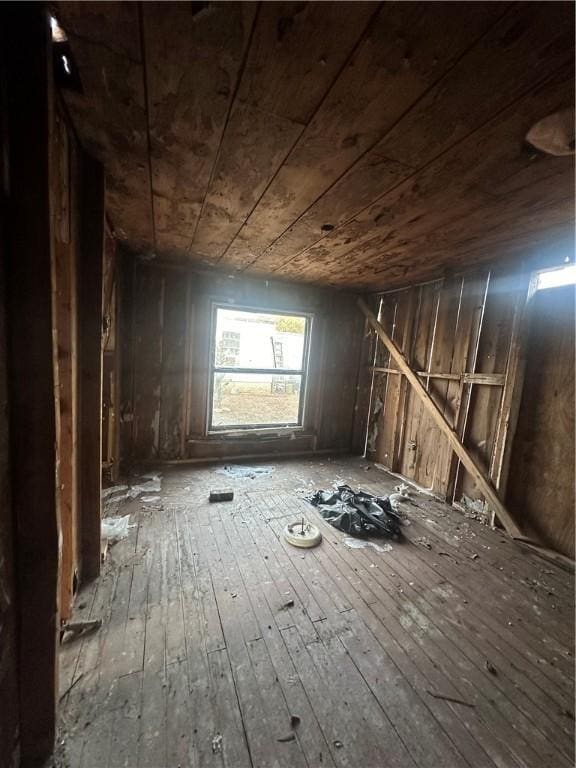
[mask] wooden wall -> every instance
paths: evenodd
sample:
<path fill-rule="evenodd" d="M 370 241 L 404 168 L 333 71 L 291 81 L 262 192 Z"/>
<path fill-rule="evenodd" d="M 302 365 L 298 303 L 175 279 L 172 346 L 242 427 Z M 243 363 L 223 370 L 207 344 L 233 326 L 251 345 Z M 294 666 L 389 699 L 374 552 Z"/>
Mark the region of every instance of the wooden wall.
<path fill-rule="evenodd" d="M 526 533 L 568 556 L 574 558 L 575 462 L 575 381 L 574 377 L 575 363 L 574 347 L 575 333 L 574 286 L 537 291 L 533 301 L 524 386 L 519 420 L 512 450 L 512 464 L 515 469 L 510 476 L 507 501 L 511 509 L 516 510 Z"/>
<path fill-rule="evenodd" d="M 529 274 L 498 269 L 469 272 L 371 298 L 383 326 L 401 348 L 448 421 L 505 497 L 510 479 L 509 510 L 528 535 L 564 553 L 574 555 L 574 297 L 572 288 L 532 293 Z M 358 409 L 369 413 L 364 429 L 369 457 L 449 501 L 465 505 L 484 499 L 473 478 L 464 469 L 383 346 L 372 333 L 365 338 Z M 374 373 L 370 411 L 367 406 L 372 369 Z M 525 385 L 522 390 L 526 356 L 528 360 Z"/>
<path fill-rule="evenodd" d="M 499 410 L 502 400 L 509 351 L 513 335 L 515 308 L 525 294 L 525 286 L 520 276 L 482 271 L 448 278 L 383 295 L 380 309 L 382 325 L 403 350 L 413 368 L 419 371 L 429 391 L 451 425 L 456 427 L 465 444 L 488 469 L 500 463 L 495 451 Z M 368 439 L 369 455 L 380 463 L 446 498 L 460 500 L 465 496 L 475 499 L 482 497 L 473 480 L 455 458 L 445 439 L 427 415 L 382 345 L 377 345 L 374 382 Z"/>
<path fill-rule="evenodd" d="M 121 454 L 124 460 L 203 458 L 278 454 L 324 450 L 347 451 L 351 447 L 360 342 L 363 322 L 351 296 L 342 292 L 261 280 L 232 278 L 224 274 L 201 274 L 142 262 L 126 255 L 122 272 L 119 320 L 122 364 L 121 391 Z M 281 437 L 258 438 L 248 435 L 234 438 L 207 435 L 207 411 L 211 306 L 213 301 L 285 311 L 308 312 L 314 314 L 304 429 Z"/>
<path fill-rule="evenodd" d="M 93 275 L 99 258 L 89 262 L 89 254 L 80 241 L 79 229 L 95 219 L 95 205 L 81 208 L 80 191 L 88 175 L 82 171 L 87 155 L 78 144 L 53 81 L 53 56 L 48 15 L 43 3 L 0 5 L 0 499 L 0 767 L 43 764 L 55 745 L 58 695 L 58 642 L 60 622 L 70 617 L 75 586 L 83 563 L 78 546 L 79 519 L 88 499 L 85 486 L 80 486 L 79 436 L 86 433 L 78 408 L 86 392 L 79 380 L 86 371 L 99 378 L 98 356 L 85 355 L 80 367 L 78 349 L 87 347 L 78 327 L 80 317 L 90 309 L 78 297 L 78 276 L 90 263 Z M 100 562 L 100 456 L 93 463 L 98 485 L 94 495 L 95 547 Z M 99 353 L 101 341 L 101 297 L 96 291 L 96 336 Z M 13 34 L 14 28 L 27 30 L 22 39 Z M 91 411 L 99 424 L 98 404 Z"/>

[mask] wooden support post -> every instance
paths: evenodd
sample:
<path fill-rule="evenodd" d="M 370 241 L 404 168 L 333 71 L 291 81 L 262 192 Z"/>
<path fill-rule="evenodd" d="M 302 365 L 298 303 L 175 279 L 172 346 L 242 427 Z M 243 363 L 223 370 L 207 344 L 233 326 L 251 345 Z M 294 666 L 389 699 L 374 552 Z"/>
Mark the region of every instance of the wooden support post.
<path fill-rule="evenodd" d="M 491 477 L 502 498 L 506 498 L 506 492 L 513 440 L 517 425 L 523 388 L 526 363 L 526 349 L 530 332 L 530 309 L 536 286 L 535 280 L 526 276 L 523 289 L 518 292 L 514 312 L 510 349 L 507 362 L 504 388 L 498 417 L 496 438 L 492 455 Z"/>
<path fill-rule="evenodd" d="M 120 343 L 119 355 L 120 359 L 120 374 L 117 417 L 119 436 L 119 463 L 131 459 L 133 448 L 134 355 L 135 347 L 133 330 L 134 306 L 135 258 L 119 246 L 117 253 L 117 270 L 119 290 L 118 321 L 118 332 Z"/>
<path fill-rule="evenodd" d="M 491 507 L 495 510 L 499 518 L 508 532 L 513 537 L 521 537 L 521 531 L 499 498 L 492 484 L 484 471 L 463 445 L 454 429 L 450 426 L 418 377 L 406 360 L 403 353 L 388 335 L 364 301 L 360 297 L 357 302 L 370 323 L 391 354 L 401 372 L 404 374 L 423 404 L 432 419 L 446 437 L 450 445 L 462 463 L 474 478 Z"/>
<path fill-rule="evenodd" d="M 402 376 L 400 380 L 396 415 L 395 419 L 396 425 L 394 440 L 393 454 L 391 463 L 393 471 L 400 472 L 401 455 L 400 456 L 404 440 L 405 426 L 407 413 L 408 395 L 408 384 L 405 377 Z M 409 292 L 408 303 L 404 320 L 404 326 L 402 330 L 403 345 L 407 359 L 410 360 L 413 352 L 415 319 L 418 306 L 416 289 L 412 288 Z"/>
<path fill-rule="evenodd" d="M 102 427 L 102 291 L 104 244 L 104 174 L 102 165 L 83 152 L 81 160 L 79 223 L 78 297 L 79 301 L 78 340 L 80 367 L 79 385 L 80 393 L 79 427 L 80 459 L 79 475 L 81 536 L 81 580 L 90 580 L 98 576 L 100 569 L 101 483 Z"/>
<path fill-rule="evenodd" d="M 364 318 L 362 322 L 361 335 L 359 339 L 359 362 L 356 392 L 352 438 L 352 452 L 359 455 L 364 455 L 370 408 L 370 398 L 374 374 L 371 367 L 374 360 L 374 345 L 377 337 L 370 331 L 367 323 Z"/>
<path fill-rule="evenodd" d="M 7 4 L 0 11 L 1 44 L 6 71 L 8 152 L 9 179 L 6 224 L 7 243 L 6 268 L 7 324 L 10 422 L 12 507 L 15 524 L 15 562 L 18 587 L 16 609 L 18 613 L 19 701 L 11 704 L 20 713 L 20 762 L 22 766 L 42 765 L 53 749 L 56 722 L 57 678 L 59 523 L 56 501 L 55 399 L 53 357 L 51 277 L 52 249 L 50 193 L 51 181 L 50 155 L 52 119 L 52 64 L 48 18 L 42 3 Z"/>
<path fill-rule="evenodd" d="M 54 243 L 53 264 L 53 302 L 54 364 L 57 375 L 57 449 L 59 473 L 58 492 L 62 541 L 61 548 L 60 581 L 60 621 L 66 621 L 71 617 L 77 558 L 77 385 L 76 328 L 77 309 L 76 296 L 76 255 L 73 229 L 71 225 L 71 201 L 75 167 L 72 149 L 69 145 L 67 128 L 61 115 L 56 111 L 54 125 L 54 170 L 53 239 Z"/>

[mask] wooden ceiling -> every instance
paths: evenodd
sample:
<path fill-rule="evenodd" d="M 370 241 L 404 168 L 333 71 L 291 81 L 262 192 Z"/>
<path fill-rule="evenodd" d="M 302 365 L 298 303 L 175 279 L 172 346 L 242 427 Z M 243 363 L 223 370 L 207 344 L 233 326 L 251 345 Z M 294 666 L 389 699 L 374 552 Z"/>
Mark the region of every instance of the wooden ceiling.
<path fill-rule="evenodd" d="M 106 164 L 109 218 L 117 236 L 135 249 L 170 259 L 283 278 L 374 290 L 430 277 L 471 264 L 553 253 L 555 259 L 573 252 L 573 158 L 539 154 L 525 145 L 524 137 L 536 120 L 574 103 L 574 4 L 541 2 L 412 2 L 117 3 L 66 2 L 58 5 L 58 17 L 69 38 L 85 93 L 66 92 L 67 104 L 83 144 Z"/>

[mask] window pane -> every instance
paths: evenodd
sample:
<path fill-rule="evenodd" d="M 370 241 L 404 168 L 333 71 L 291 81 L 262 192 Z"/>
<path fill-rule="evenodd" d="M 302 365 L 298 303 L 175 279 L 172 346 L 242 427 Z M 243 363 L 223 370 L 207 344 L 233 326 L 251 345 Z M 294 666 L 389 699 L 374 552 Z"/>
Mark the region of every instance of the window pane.
<path fill-rule="evenodd" d="M 306 329 L 306 318 L 299 316 L 280 315 L 219 308 L 217 314 L 214 363 L 216 367 L 247 368 L 272 368 L 299 370 L 303 368 L 304 345 Z"/>
<path fill-rule="evenodd" d="M 543 270 L 538 273 L 537 290 L 559 287 L 576 283 L 576 265 L 572 264 L 559 268 L 547 270 Z"/>
<path fill-rule="evenodd" d="M 298 425 L 302 377 L 298 375 L 282 375 L 231 373 L 214 373 L 212 427 L 219 427 L 281 425 Z"/>

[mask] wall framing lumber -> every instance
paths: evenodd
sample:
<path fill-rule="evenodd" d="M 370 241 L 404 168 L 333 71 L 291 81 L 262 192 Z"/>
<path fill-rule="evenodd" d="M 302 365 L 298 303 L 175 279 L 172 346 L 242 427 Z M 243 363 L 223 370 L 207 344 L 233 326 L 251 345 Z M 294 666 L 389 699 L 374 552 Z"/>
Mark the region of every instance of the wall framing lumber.
<path fill-rule="evenodd" d="M 422 402 L 426 410 L 435 424 L 446 438 L 451 447 L 467 470 L 472 475 L 509 534 L 514 538 L 522 536 L 518 526 L 498 496 L 490 480 L 482 468 L 461 442 L 455 430 L 450 426 L 445 417 L 423 385 L 418 376 L 409 365 L 403 353 L 392 339 L 388 335 L 373 313 L 363 300 L 359 297 L 358 305 L 398 366 L 399 370 L 403 373 Z"/>
<path fill-rule="evenodd" d="M 469 279 L 464 276 L 462 288 L 454 349 L 451 365 L 452 370 L 470 371 L 469 375 L 463 374 L 459 382 L 450 382 L 448 386 L 447 398 L 454 398 L 453 409 L 453 426 L 463 443 L 465 442 L 466 430 L 474 388 L 471 384 L 488 383 L 492 387 L 496 381 L 502 386 L 504 382 L 501 377 L 475 373 L 477 364 L 477 353 L 482 331 L 487 287 L 489 283 L 489 274 L 481 274 Z M 445 465 L 442 471 L 443 492 L 448 500 L 453 501 L 460 465 L 458 458 L 447 444 L 444 456 Z"/>
<path fill-rule="evenodd" d="M 526 363 L 526 347 L 530 333 L 531 305 L 535 290 L 535 279 L 523 274 L 522 283 L 526 291 L 520 291 L 516 298 L 510 348 L 504 380 L 504 387 L 498 419 L 498 425 L 490 472 L 492 480 L 504 499 L 506 496 L 513 441 L 517 426 L 522 396 Z"/>
<path fill-rule="evenodd" d="M 408 400 L 408 383 L 403 375 L 400 379 L 397 398 L 396 424 L 399 426 L 395 433 L 392 460 L 392 468 L 395 472 L 399 471 L 402 449 L 406 425 Z M 413 351 L 415 323 L 417 306 L 417 292 L 415 288 L 411 288 L 408 292 L 407 297 L 407 305 L 405 311 L 403 333 L 404 345 L 406 349 L 407 360 L 411 360 Z"/>
<path fill-rule="evenodd" d="M 421 378 L 425 380 L 432 379 L 443 379 L 466 384 L 475 384 L 493 386 L 503 386 L 505 382 L 505 374 L 482 374 L 466 373 L 460 374 L 423 371 L 414 372 Z M 371 367 L 368 369 L 377 374 L 388 374 L 403 375 L 401 371 L 393 368 L 381 367 Z"/>
<path fill-rule="evenodd" d="M 53 169 L 53 236 L 54 240 L 53 265 L 53 304 L 54 364 L 57 377 L 55 397 L 57 410 L 58 498 L 62 539 L 60 573 L 60 622 L 70 619 L 73 604 L 75 579 L 78 569 L 77 528 L 78 512 L 77 467 L 77 323 L 76 236 L 75 217 L 72 212 L 77 168 L 74 143 L 70 141 L 65 121 L 57 106 L 54 112 Z"/>
<path fill-rule="evenodd" d="M 53 99 L 52 64 L 48 19 L 43 4 L 33 3 L 8 4 L 9 24 L 2 8 L 3 44 L 6 50 L 9 177 L 9 214 L 6 222 L 8 245 L 6 261 L 7 326 L 12 474 L 12 500 L 15 524 L 16 569 L 18 586 L 17 607 L 19 614 L 19 706 L 21 766 L 39 765 L 51 753 L 55 739 L 57 687 L 59 517 L 56 499 L 56 444 L 51 285 L 52 245 L 50 193 L 51 187 L 50 155 Z M 25 34 L 13 34 L 15 30 L 25 30 Z"/>
<path fill-rule="evenodd" d="M 81 577 L 84 581 L 96 578 L 100 571 L 101 485 L 102 427 L 102 332 L 103 310 L 102 303 L 104 240 L 105 227 L 104 220 L 104 172 L 101 164 L 84 152 L 81 157 L 78 287 L 79 305 L 81 309 L 79 320 L 80 402 L 79 420 L 80 424 L 80 463 L 79 474 L 82 566 Z"/>

